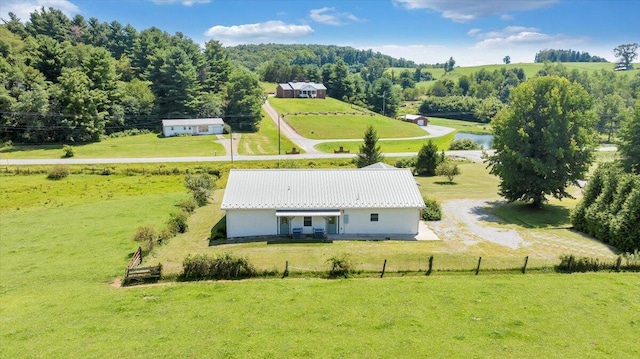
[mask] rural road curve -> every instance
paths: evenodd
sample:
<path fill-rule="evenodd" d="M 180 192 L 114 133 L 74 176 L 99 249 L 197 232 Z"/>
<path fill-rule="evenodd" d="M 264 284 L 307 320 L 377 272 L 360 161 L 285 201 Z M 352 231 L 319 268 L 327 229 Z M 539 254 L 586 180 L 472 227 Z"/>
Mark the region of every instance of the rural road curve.
<path fill-rule="evenodd" d="M 313 147 L 321 143 L 332 142 L 355 142 L 362 141 L 362 138 L 350 139 L 323 139 L 321 140 L 311 139 L 304 137 L 295 131 L 287 122 L 282 119 L 279 126 L 282 134 L 289 138 L 297 147 L 304 149 L 307 154 L 316 154 L 323 153 Z M 379 141 L 415 140 L 441 137 L 454 131 L 454 129 L 448 127 L 432 125 L 428 126 L 421 126 L 419 127 L 429 134 L 423 136 L 400 138 L 380 138 Z M 275 124 L 278 126 L 278 113 L 270 104 L 268 100 L 263 103 L 263 107 Z"/>

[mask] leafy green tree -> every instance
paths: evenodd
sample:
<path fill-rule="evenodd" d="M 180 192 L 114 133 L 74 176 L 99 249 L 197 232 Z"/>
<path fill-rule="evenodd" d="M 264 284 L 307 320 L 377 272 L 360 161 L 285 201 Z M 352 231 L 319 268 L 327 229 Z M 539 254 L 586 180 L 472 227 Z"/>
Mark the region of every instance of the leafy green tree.
<path fill-rule="evenodd" d="M 627 171 L 633 172 L 640 175 L 640 101 L 637 101 L 632 113 L 623 124 L 620 134 L 620 140 L 618 145 L 618 149 L 622 156 L 622 162 Z"/>
<path fill-rule="evenodd" d="M 190 174 L 186 175 L 184 184 L 186 188 L 190 191 L 194 199 L 199 206 L 204 206 L 207 202 L 212 193 L 215 188 L 215 184 L 213 178 L 209 175 L 205 173 L 205 174 L 194 175 Z"/>
<path fill-rule="evenodd" d="M 59 42 L 62 42 L 69 39 L 70 34 L 71 22 L 67 16 L 60 10 L 51 7 L 47 9 L 41 7 L 40 11 L 35 11 L 30 14 L 29 22 L 26 23 L 26 30 L 33 36 L 40 35 L 44 35 L 52 38 Z"/>
<path fill-rule="evenodd" d="M 153 57 L 152 71 L 148 77 L 152 84 L 152 89 L 156 98 L 156 111 L 160 116 L 177 118 L 182 117 L 188 117 L 192 112 L 190 107 L 199 91 L 199 83 L 197 79 L 197 72 L 187 54 L 181 49 L 177 47 L 172 47 L 164 51 L 157 51 Z"/>
<path fill-rule="evenodd" d="M 639 47 L 638 43 L 631 43 L 627 44 L 622 44 L 614 48 L 614 55 L 618 60 L 618 64 L 624 67 L 625 70 L 630 70 L 634 68 L 632 63 L 634 59 L 638 56 L 637 51 L 638 47 Z"/>
<path fill-rule="evenodd" d="M 430 140 L 422 146 L 417 156 L 414 170 L 417 175 L 426 176 L 435 176 L 436 172 L 437 166 L 444 161 L 443 156 L 438 153 L 438 148 L 436 144 L 431 140 Z"/>
<path fill-rule="evenodd" d="M 61 113 L 60 130 L 57 140 L 68 141 L 72 142 L 77 141 L 98 141 L 105 132 L 105 117 L 108 112 L 101 112 L 100 108 L 105 100 L 104 94 L 96 90 L 91 90 L 91 81 L 87 75 L 81 70 L 77 68 L 69 69 L 65 68 L 62 74 L 59 78 L 59 83 L 56 85 L 54 95 L 59 102 L 59 112 Z"/>
<path fill-rule="evenodd" d="M 506 56 L 503 58 L 503 62 L 506 64 L 510 64 L 511 63 L 511 59 L 510 56 L 506 55 L 508 56 Z"/>
<path fill-rule="evenodd" d="M 491 96 L 482 100 L 475 108 L 474 113 L 476 117 L 480 122 L 489 123 L 504 106 L 504 105 L 497 97 Z"/>
<path fill-rule="evenodd" d="M 391 84 L 393 83 L 387 78 L 383 77 L 375 81 L 370 87 L 370 91 L 368 97 L 368 102 L 372 110 L 386 116 L 395 117 L 396 114 L 401 102 L 402 94 L 400 86 Z"/>
<path fill-rule="evenodd" d="M 441 176 L 446 176 L 451 185 L 455 176 L 462 174 L 457 164 L 450 161 L 445 160 L 437 166 L 436 171 L 436 175 Z"/>
<path fill-rule="evenodd" d="M 445 64 L 444 68 L 446 73 L 451 72 L 455 69 L 455 61 L 451 56 L 450 58 Z"/>
<path fill-rule="evenodd" d="M 260 119 L 261 104 L 264 102 L 263 93 L 256 75 L 248 70 L 240 67 L 232 72 L 229 79 L 225 110 L 225 122 L 234 127 L 242 129 L 247 127 L 255 130 L 255 125 Z"/>
<path fill-rule="evenodd" d="M 612 136 L 619 126 L 626 113 L 626 110 L 623 97 L 616 93 L 614 94 L 609 94 L 596 103 L 595 108 L 599 118 L 597 125 L 598 132 L 606 133 L 608 137 L 607 141 L 611 143 Z"/>
<path fill-rule="evenodd" d="M 399 78 L 399 83 L 403 90 L 409 88 L 414 88 L 415 86 L 415 82 L 413 79 L 412 74 L 407 70 L 405 70 L 400 73 Z"/>
<path fill-rule="evenodd" d="M 205 43 L 204 55 L 205 57 L 205 73 L 206 71 L 203 90 L 208 92 L 212 92 L 216 93 L 221 92 L 228 81 L 232 68 L 232 66 L 226 51 L 218 41 L 211 40 Z"/>
<path fill-rule="evenodd" d="M 375 130 L 373 126 L 368 126 L 368 127 L 364 135 L 364 143 L 360 147 L 360 151 L 355 160 L 357 167 L 360 168 L 376 163 L 383 161 L 384 157 L 382 155 L 380 150 L 380 146 L 377 145 L 378 139 L 377 131 Z"/>
<path fill-rule="evenodd" d="M 541 207 L 548 195 L 560 199 L 572 196 L 565 190 L 569 185 L 577 183 L 589 168 L 593 158 L 595 114 L 591 111 L 592 100 L 585 90 L 579 85 L 555 76 L 533 78 L 513 89 L 510 98 L 510 106 L 499 112 L 493 121 L 495 154 L 487 158 L 491 173 L 500 177 L 499 193 L 510 202 L 518 200 L 531 201 L 534 207 Z"/>

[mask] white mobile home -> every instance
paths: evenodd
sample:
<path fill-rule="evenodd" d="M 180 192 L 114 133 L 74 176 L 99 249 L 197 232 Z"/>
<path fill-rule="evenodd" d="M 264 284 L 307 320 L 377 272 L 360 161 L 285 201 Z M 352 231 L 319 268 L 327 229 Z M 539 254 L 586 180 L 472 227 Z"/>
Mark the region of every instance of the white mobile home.
<path fill-rule="evenodd" d="M 222 134 L 224 130 L 224 121 L 220 118 L 202 118 L 200 119 L 166 119 L 162 120 L 163 130 L 163 135 L 167 137 L 185 134 L 192 135 L 203 135 Z"/>
<path fill-rule="evenodd" d="M 227 238 L 237 237 L 302 234 L 309 235 L 319 230 L 326 234 L 365 234 L 370 235 L 417 234 L 421 210 L 425 205 L 410 169 L 273 169 L 269 170 L 231 170 L 221 207 L 226 213 Z"/>

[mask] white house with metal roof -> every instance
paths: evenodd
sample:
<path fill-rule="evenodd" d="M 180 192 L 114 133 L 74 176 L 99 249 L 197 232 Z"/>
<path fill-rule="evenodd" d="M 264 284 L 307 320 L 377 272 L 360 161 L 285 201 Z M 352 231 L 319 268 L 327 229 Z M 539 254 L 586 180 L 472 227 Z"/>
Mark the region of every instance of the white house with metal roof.
<path fill-rule="evenodd" d="M 224 121 L 220 118 L 202 118 L 198 119 L 162 119 L 163 135 L 167 137 L 185 134 L 194 135 L 203 135 L 222 134 L 224 130 Z"/>
<path fill-rule="evenodd" d="M 410 169 L 287 169 L 231 170 L 221 206 L 226 212 L 227 238 L 255 236 L 284 235 L 311 235 L 320 231 L 325 234 L 373 235 L 417 234 L 419 229 L 420 213 L 425 204 Z"/>

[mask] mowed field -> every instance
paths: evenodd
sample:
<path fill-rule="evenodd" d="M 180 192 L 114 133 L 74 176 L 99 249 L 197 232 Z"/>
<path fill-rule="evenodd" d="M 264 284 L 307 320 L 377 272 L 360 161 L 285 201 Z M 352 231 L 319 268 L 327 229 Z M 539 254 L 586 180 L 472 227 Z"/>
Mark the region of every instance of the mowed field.
<path fill-rule="evenodd" d="M 261 110 L 262 118 L 258 126 L 258 132 L 245 132 L 241 133 L 240 142 L 238 146 L 238 152 L 242 155 L 278 155 L 278 131 L 277 127 L 264 110 Z M 295 145 L 285 136 L 281 136 L 280 141 L 281 153 L 285 154 L 285 149 L 290 149 Z"/>
<path fill-rule="evenodd" d="M 321 99 L 292 99 L 270 98 L 269 102 L 279 113 L 284 114 L 285 121 L 304 137 L 315 139 L 346 139 L 361 138 L 369 125 L 374 126 L 380 138 L 398 138 L 424 136 L 425 132 L 413 124 L 385 117 L 346 103 L 331 98 Z"/>
<path fill-rule="evenodd" d="M 424 265 L 428 254 L 434 254 L 437 268 L 457 263 L 468 270 L 453 276 L 436 271 L 429 277 L 416 273 L 408 277 L 398 277 L 401 273 L 389 273 L 390 278 L 331 280 L 317 278 L 257 279 L 233 282 L 163 283 L 158 285 L 123 288 L 111 285 L 122 274 L 136 243 L 130 240 L 138 225 L 162 226 L 181 199 L 187 198 L 182 175 L 145 175 L 137 174 L 109 176 L 74 174 L 60 181 L 47 181 L 44 174 L 15 176 L 3 174 L 0 179 L 0 358 L 53 357 L 77 358 L 94 357 L 298 357 L 356 358 L 367 357 L 572 357 L 601 357 L 634 358 L 640 356 L 640 347 L 632 345 L 640 333 L 640 276 L 634 274 L 600 273 L 561 275 L 535 270 L 526 275 L 485 272 L 473 277 L 470 269 L 479 253 L 472 248 L 458 253 L 435 242 L 349 242 L 320 245 L 267 245 L 263 243 L 208 247 L 208 231 L 220 218 L 221 190 L 189 219 L 189 231 L 160 247 L 145 260 L 150 264 L 162 262 L 168 272 L 176 271 L 168 257 L 177 258 L 185 254 L 231 252 L 247 256 L 259 268 L 282 270 L 283 259 L 291 259 L 294 273 L 311 265 L 324 271 L 328 254 L 347 253 L 355 258 L 356 267 L 380 268 L 382 258 L 390 258 L 389 270 L 398 269 L 397 260 Z M 464 166 L 458 190 L 477 193 L 495 183 L 483 176 L 481 167 Z M 441 189 L 440 198 L 455 198 L 456 190 L 446 191 L 436 178 L 418 179 L 424 192 Z M 291 161 L 291 166 L 344 166 L 348 161 Z M 178 169 L 196 171 L 195 165 L 176 164 Z M 522 262 L 519 252 L 512 263 Z M 238 162 L 238 167 L 258 165 Z M 224 186 L 224 174 L 218 184 Z M 259 163 L 268 167 L 276 163 Z"/>
<path fill-rule="evenodd" d="M 176 157 L 207 156 L 220 156 L 227 155 L 224 148 L 219 142 L 217 136 L 181 136 L 165 138 L 156 134 L 144 134 L 140 135 L 105 139 L 99 142 L 83 144 L 72 144 L 75 158 L 125 158 Z M 0 148 L 1 158 L 19 159 L 36 158 L 49 159 L 61 158 L 63 154 L 62 144 L 53 144 L 49 145 L 13 145 Z"/>

